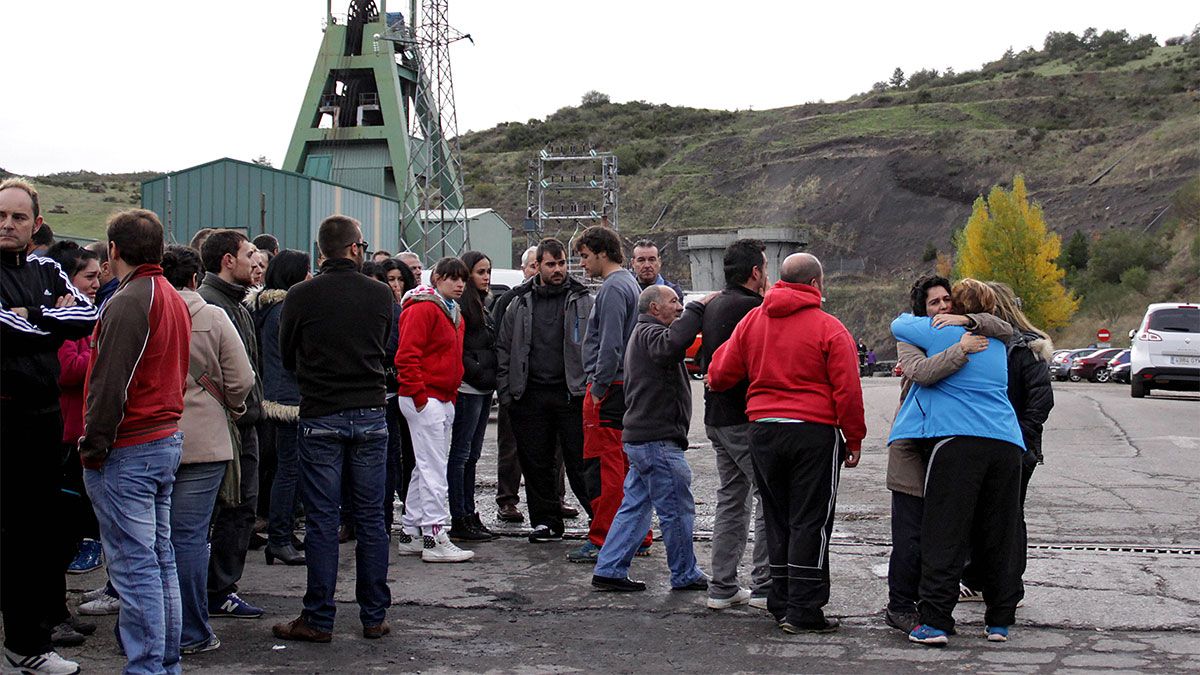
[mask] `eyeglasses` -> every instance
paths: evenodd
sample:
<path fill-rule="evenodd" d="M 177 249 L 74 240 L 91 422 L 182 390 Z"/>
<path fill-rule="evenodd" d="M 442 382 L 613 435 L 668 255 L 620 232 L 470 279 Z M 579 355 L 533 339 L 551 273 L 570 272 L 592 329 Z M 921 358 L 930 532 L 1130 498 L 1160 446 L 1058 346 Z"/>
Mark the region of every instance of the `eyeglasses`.
<path fill-rule="evenodd" d="M 365 241 L 360 241 L 358 242 L 353 242 L 345 246 L 348 247 L 356 245 L 365 253 L 369 252 L 369 242 Z"/>

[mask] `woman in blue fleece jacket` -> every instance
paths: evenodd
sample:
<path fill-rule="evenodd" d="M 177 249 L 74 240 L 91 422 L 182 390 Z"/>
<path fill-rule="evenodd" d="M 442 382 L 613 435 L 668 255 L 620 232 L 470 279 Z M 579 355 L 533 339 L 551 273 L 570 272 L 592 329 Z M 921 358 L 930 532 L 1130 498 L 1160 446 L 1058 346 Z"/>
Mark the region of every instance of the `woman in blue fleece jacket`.
<path fill-rule="evenodd" d="M 1000 340 L 990 339 L 987 350 L 970 355 L 968 363 L 956 373 L 929 387 L 914 385 L 898 412 L 889 442 L 910 437 L 935 440 L 927 465 L 924 515 L 921 540 L 920 624 L 910 634 L 911 641 L 932 645 L 945 645 L 954 627 L 953 611 L 958 598 L 959 582 L 968 557 L 973 557 L 987 569 L 985 632 L 990 641 L 1004 641 L 1015 618 L 1015 607 L 1023 595 L 1018 562 L 1019 546 L 1021 457 L 1025 449 L 1017 419 L 1008 397 L 1006 346 Z M 951 326 L 933 328 L 930 318 L 903 314 L 891 324 L 895 339 L 915 345 L 931 357 L 960 341 L 964 328 Z M 952 288 L 954 307 L 961 313 L 993 312 L 996 303 L 995 294 L 985 283 L 965 278 Z"/>

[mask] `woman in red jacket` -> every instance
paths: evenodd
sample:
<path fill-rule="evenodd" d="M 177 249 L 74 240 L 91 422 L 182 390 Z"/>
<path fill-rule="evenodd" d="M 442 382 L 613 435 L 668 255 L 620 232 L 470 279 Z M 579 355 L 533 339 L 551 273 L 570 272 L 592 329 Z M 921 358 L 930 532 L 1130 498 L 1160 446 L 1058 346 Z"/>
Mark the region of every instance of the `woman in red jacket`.
<path fill-rule="evenodd" d="M 63 417 L 62 455 L 64 459 L 64 476 L 62 492 L 62 559 L 66 573 L 81 574 L 100 568 L 102 562 L 98 523 L 83 485 L 82 469 L 77 450 L 78 439 L 83 435 L 84 382 L 92 351 L 92 336 L 65 341 L 58 351 L 60 366 L 59 380 L 61 409 Z M 71 241 L 56 242 L 47 252 L 47 256 L 55 260 L 74 287 L 93 302 L 99 289 L 100 264 L 98 255 Z M 81 643 L 94 626 L 76 621 L 65 607 L 60 614 L 61 621 L 51 632 L 55 644 L 69 645 Z"/>

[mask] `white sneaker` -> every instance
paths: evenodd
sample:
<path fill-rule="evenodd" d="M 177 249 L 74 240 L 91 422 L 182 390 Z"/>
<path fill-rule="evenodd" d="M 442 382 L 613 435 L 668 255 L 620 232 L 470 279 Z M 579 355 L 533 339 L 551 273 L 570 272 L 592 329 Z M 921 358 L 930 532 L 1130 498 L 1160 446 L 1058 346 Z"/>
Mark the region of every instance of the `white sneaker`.
<path fill-rule="evenodd" d="M 423 540 L 422 561 L 429 563 L 446 563 L 461 562 L 469 560 L 474 557 L 474 552 L 461 549 L 451 542 L 445 529 L 441 529 L 435 536 L 424 535 Z"/>
<path fill-rule="evenodd" d="M 723 610 L 734 606 L 748 604 L 751 600 L 751 591 L 740 587 L 737 592 L 732 596 L 728 598 L 707 598 L 706 604 L 709 609 L 716 610 Z"/>
<path fill-rule="evenodd" d="M 120 599 L 116 598 L 102 592 L 100 597 L 80 605 L 79 610 L 79 614 L 83 615 L 94 616 L 113 615 L 118 613 L 120 608 Z"/>
<path fill-rule="evenodd" d="M 103 585 L 97 588 L 87 591 L 83 594 L 81 602 L 84 603 L 93 601 L 104 595 L 108 585 Z"/>
<path fill-rule="evenodd" d="M 4 652 L 6 672 L 13 671 L 24 674 L 73 675 L 80 672 L 79 664 L 65 659 L 53 651 L 33 656 L 23 656 L 5 648 Z"/>
<path fill-rule="evenodd" d="M 397 535 L 398 547 L 398 555 L 405 556 L 422 555 L 423 551 L 423 544 L 422 539 L 419 535 L 415 537 L 406 532 L 402 531 Z"/>
<path fill-rule="evenodd" d="M 766 596 L 755 596 L 750 598 L 748 603 L 750 607 L 766 611 L 768 609 Z"/>

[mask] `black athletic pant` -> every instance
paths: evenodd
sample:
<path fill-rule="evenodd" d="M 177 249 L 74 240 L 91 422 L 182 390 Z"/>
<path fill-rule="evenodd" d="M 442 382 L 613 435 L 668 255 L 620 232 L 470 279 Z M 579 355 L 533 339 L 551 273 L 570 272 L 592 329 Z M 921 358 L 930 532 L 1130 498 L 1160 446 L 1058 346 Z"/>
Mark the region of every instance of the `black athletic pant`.
<path fill-rule="evenodd" d="M 63 467 L 62 446 L 63 423 L 58 406 L 34 410 L 5 399 L 0 402 L 0 567 L 0 609 L 3 615 L 5 648 L 24 656 L 42 654 L 52 649 L 49 626 L 64 607 L 65 585 L 59 541 L 62 524 L 60 516 Z"/>
<path fill-rule="evenodd" d="M 207 587 L 211 605 L 219 606 L 225 596 L 236 591 L 243 572 L 257 513 L 258 484 L 258 462 L 259 452 L 257 430 L 254 424 L 244 425 L 238 424 L 238 429 L 241 435 L 241 452 L 239 456 L 241 473 L 240 489 L 242 501 L 238 506 L 230 508 L 219 506 L 215 509 L 210 544 L 210 555 Z"/>
<path fill-rule="evenodd" d="M 811 624 L 824 622 L 823 608 L 829 601 L 830 579 L 828 552 L 833 523 L 838 482 L 845 449 L 840 432 L 830 425 L 805 423 L 752 423 L 750 449 L 766 523 L 771 579 L 767 609 L 779 620 L 785 619 L 794 624 Z"/>
<path fill-rule="evenodd" d="M 557 388 L 531 388 L 509 406 L 509 415 L 517 444 L 518 459 L 525 481 L 526 500 L 532 526 L 545 525 L 556 533 L 562 533 L 564 528 L 561 510 L 561 500 L 558 490 L 558 467 L 557 448 L 561 447 L 567 477 L 572 490 L 590 516 L 592 512 L 583 470 L 583 445 L 582 396 L 572 396 L 565 386 Z"/>
<path fill-rule="evenodd" d="M 988 581 L 983 590 L 986 605 L 985 620 L 988 626 L 1010 626 L 1015 620 L 1015 607 L 1023 596 L 1018 550 L 1020 523 L 1021 448 L 1007 442 L 979 437 L 957 436 L 938 441 L 930 457 L 925 488 L 925 506 L 921 539 L 922 571 L 919 610 L 921 623 L 949 632 L 954 628 L 953 611 L 958 600 L 960 580 L 969 555 L 973 555 L 981 566 Z"/>
<path fill-rule="evenodd" d="M 1027 488 L 1037 464 L 1033 457 L 1027 453 L 1023 456 L 1021 482 L 1021 498 L 1020 525 L 1019 538 L 1015 545 L 1015 554 L 1019 556 L 1017 561 L 1020 576 L 1023 578 L 1027 562 L 1027 530 L 1024 515 L 1024 506 L 1027 494 Z M 963 583 L 971 589 L 981 591 L 987 586 L 986 570 L 983 565 L 975 562 L 978 557 L 973 554 L 963 573 Z"/>
<path fill-rule="evenodd" d="M 892 551 L 890 556 L 888 575 L 889 597 L 888 608 L 894 612 L 915 613 L 919 597 L 919 585 L 921 577 L 921 537 L 924 502 L 923 498 L 893 490 L 891 516 Z"/>

